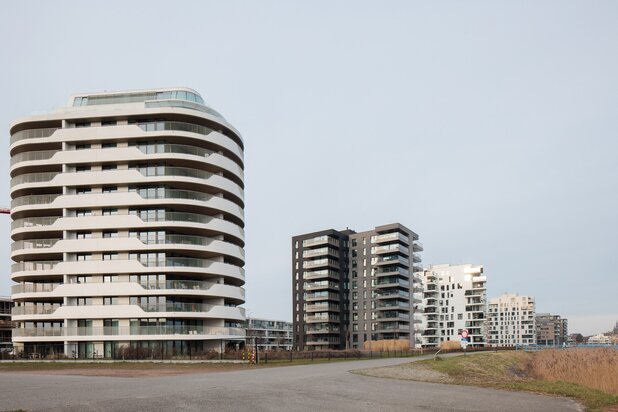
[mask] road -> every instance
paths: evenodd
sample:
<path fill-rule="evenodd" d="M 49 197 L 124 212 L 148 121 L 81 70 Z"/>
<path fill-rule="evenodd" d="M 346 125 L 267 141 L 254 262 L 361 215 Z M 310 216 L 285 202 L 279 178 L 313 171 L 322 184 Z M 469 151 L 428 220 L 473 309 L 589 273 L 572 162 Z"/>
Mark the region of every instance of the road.
<path fill-rule="evenodd" d="M 565 398 L 480 388 L 367 377 L 349 373 L 352 369 L 392 365 L 410 361 L 405 359 L 378 359 L 372 360 L 271 368 L 150 378 L 93 377 L 24 373 L 0 373 L 0 410 L 101 411 L 148 411 L 171 410 L 196 411 L 394 411 L 536 411 L 542 412 L 581 410 L 578 404 Z"/>

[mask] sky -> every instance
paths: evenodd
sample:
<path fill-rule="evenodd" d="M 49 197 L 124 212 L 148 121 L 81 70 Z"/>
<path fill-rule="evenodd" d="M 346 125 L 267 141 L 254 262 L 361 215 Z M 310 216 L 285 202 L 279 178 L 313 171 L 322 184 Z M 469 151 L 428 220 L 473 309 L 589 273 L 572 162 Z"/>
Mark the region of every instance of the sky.
<path fill-rule="evenodd" d="M 363 230 L 398 221 L 418 233 L 424 246 L 423 264 L 468 263 L 484 265 L 490 298 L 508 292 L 535 296 L 538 312 L 553 312 L 569 318 L 570 331 L 591 334 L 610 330 L 618 319 L 618 80 L 618 1 L 456 1 L 426 2 L 402 1 L 279 1 L 15 1 L 4 4 L 0 19 L 0 77 L 4 98 L 0 100 L 0 123 L 9 152 L 9 124 L 18 117 L 49 111 L 65 104 L 71 93 L 183 86 L 194 88 L 241 132 L 245 141 L 247 310 L 251 316 L 291 320 L 291 236 L 329 228 Z M 10 219 L 5 215 L 0 224 L 0 295 L 10 295 Z M 10 204 L 8 162 L 5 156 L 0 183 L 0 206 Z"/>

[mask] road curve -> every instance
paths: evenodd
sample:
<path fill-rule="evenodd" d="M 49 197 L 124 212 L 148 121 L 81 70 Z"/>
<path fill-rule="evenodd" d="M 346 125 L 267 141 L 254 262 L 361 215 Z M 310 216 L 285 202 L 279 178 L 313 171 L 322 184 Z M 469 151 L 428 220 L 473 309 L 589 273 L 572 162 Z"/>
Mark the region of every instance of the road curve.
<path fill-rule="evenodd" d="M 250 370 L 144 378 L 95 377 L 14 373 L 0 373 L 0 410 L 24 409 L 30 411 L 60 410 L 69 411 L 146 411 L 169 410 L 198 411 L 318 411 L 322 410 L 347 411 L 523 411 L 531 412 L 572 411 L 582 410 L 579 404 L 569 399 L 525 393 L 461 386 L 368 377 L 349 373 L 353 369 L 393 365 L 411 361 L 408 359 L 377 359 L 373 360 L 270 368 Z"/>

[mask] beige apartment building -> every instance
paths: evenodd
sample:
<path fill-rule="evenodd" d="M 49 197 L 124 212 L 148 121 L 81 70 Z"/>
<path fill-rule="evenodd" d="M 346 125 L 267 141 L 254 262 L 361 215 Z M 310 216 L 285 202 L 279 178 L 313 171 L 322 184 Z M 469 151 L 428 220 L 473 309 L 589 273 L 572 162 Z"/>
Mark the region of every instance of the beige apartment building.
<path fill-rule="evenodd" d="M 17 120 L 10 126 L 11 225 L 11 249 L 14 310 L 11 317 L 18 327 L 12 332 L 15 349 L 39 356 L 55 353 L 83 357 L 112 357 L 122 347 L 158 349 L 170 355 L 219 349 L 244 339 L 244 288 L 244 186 L 243 141 L 238 131 L 217 112 L 205 105 L 200 95 L 191 89 L 176 88 L 73 95 L 66 106 L 53 112 Z"/>
<path fill-rule="evenodd" d="M 488 314 L 488 343 L 492 346 L 524 346 L 536 344 L 535 305 L 535 301 L 533 297 L 507 293 L 490 300 Z"/>

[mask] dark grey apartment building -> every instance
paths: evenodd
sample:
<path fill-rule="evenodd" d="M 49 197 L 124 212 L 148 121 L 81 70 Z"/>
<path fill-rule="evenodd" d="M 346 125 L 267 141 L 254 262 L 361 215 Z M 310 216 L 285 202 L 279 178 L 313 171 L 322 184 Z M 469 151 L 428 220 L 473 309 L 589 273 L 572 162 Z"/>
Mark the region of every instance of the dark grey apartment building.
<path fill-rule="evenodd" d="M 408 340 L 410 347 L 415 347 L 414 316 L 415 307 L 421 300 L 413 295 L 420 290 L 421 259 L 418 253 L 423 250 L 416 233 L 400 224 L 396 223 L 376 227 L 370 231 L 358 232 L 351 230 L 336 231 L 332 229 L 296 236 L 292 238 L 293 268 L 293 349 L 300 350 L 363 348 L 364 342 L 391 339 Z"/>

